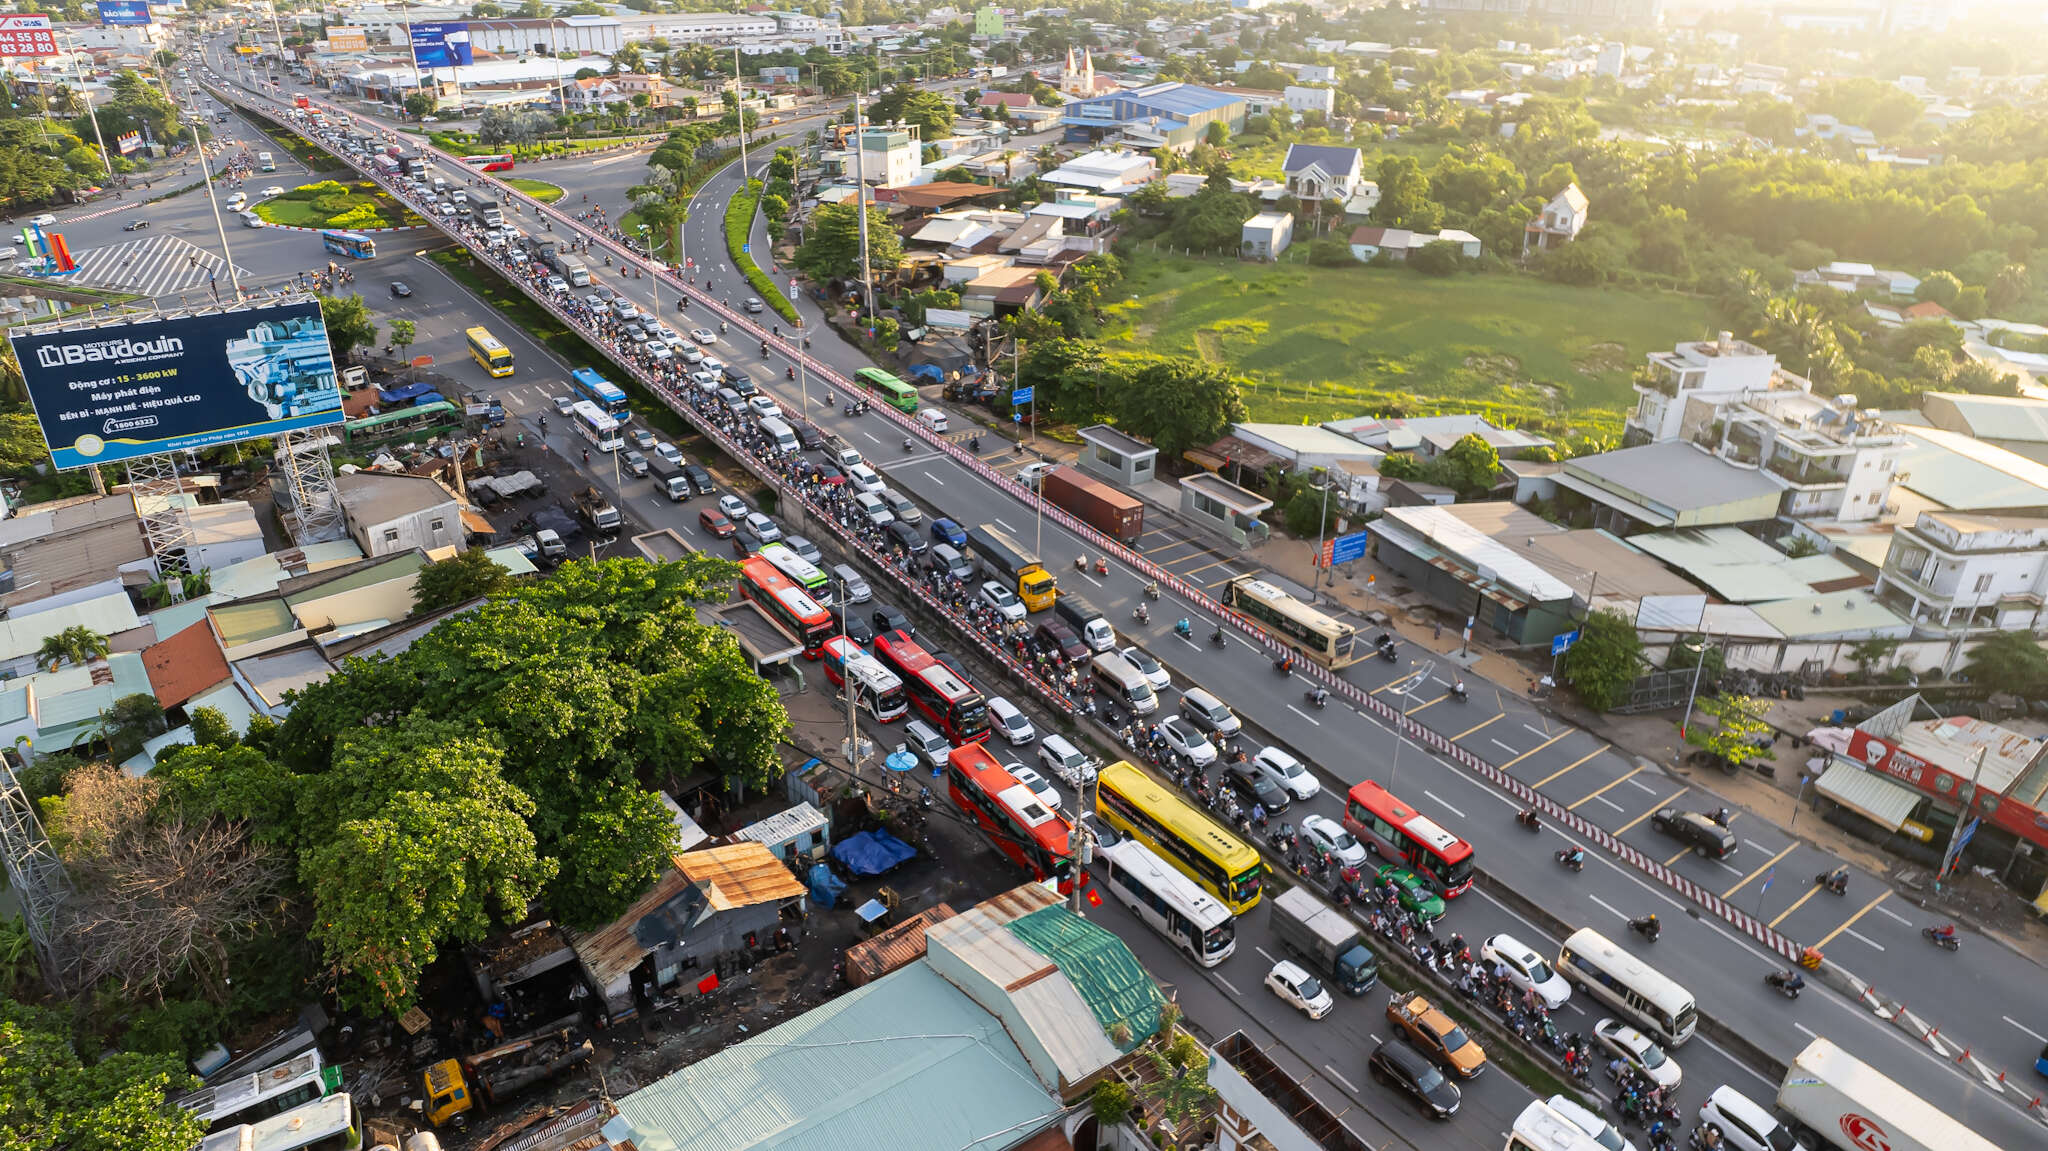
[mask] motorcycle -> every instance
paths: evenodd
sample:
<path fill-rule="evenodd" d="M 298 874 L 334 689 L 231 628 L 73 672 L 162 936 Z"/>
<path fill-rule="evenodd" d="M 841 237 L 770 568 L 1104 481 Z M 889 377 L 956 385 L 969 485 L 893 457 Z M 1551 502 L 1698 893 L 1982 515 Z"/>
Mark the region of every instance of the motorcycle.
<path fill-rule="evenodd" d="M 1814 878 L 1814 883 L 1822 887 L 1830 893 L 1840 896 L 1845 894 L 1848 876 L 1845 869 L 1837 871 L 1817 874 Z"/>
<path fill-rule="evenodd" d="M 1524 808 L 1516 814 L 1515 818 L 1517 823 L 1526 829 L 1534 832 L 1542 830 L 1538 814 L 1534 808 Z"/>
<path fill-rule="evenodd" d="M 1378 645 L 1377 654 L 1386 661 L 1392 663 L 1398 663 L 1398 653 L 1395 645 L 1390 641 Z"/>
<path fill-rule="evenodd" d="M 1327 692 L 1322 689 L 1313 689 L 1304 693 L 1306 702 L 1316 709 L 1322 709 L 1326 706 Z"/>
<path fill-rule="evenodd" d="M 1174 629 L 1176 635 L 1183 639 L 1187 639 L 1191 638 L 1192 632 L 1192 626 L 1189 620 L 1183 618 L 1176 622 Z"/>
<path fill-rule="evenodd" d="M 1554 853 L 1554 859 L 1563 866 L 1576 873 L 1583 871 L 1584 861 L 1584 851 L 1579 848 L 1565 848 Z"/>
<path fill-rule="evenodd" d="M 1647 942 L 1655 943 L 1661 932 L 1661 927 L 1657 917 L 1653 914 L 1649 916 L 1628 920 L 1629 928 L 1644 936 Z"/>
<path fill-rule="evenodd" d="M 1220 648 L 1225 645 L 1225 635 L 1220 626 L 1213 630 L 1210 636 L 1210 641 L 1213 646 Z"/>
<path fill-rule="evenodd" d="M 1106 556 L 1098 556 L 1095 562 L 1094 568 L 1096 575 L 1107 575 L 1109 570 Z"/>
<path fill-rule="evenodd" d="M 1797 999 L 1804 983 L 1804 979 L 1795 972 L 1773 971 L 1764 976 L 1765 984 L 1777 990 L 1788 999 Z"/>
<path fill-rule="evenodd" d="M 919 807 L 924 810 L 930 810 L 933 802 L 933 797 L 928 787 L 921 786 L 918 799 Z"/>
<path fill-rule="evenodd" d="M 903 451 L 907 454 L 914 451 L 913 441 L 909 437 L 905 437 L 902 443 Z"/>
<path fill-rule="evenodd" d="M 1291 676 L 1293 668 L 1293 659 L 1291 655 L 1277 658 L 1273 661 L 1273 667 L 1275 671 L 1284 676 Z"/>
<path fill-rule="evenodd" d="M 1923 937 L 1945 950 L 1952 952 L 1958 951 L 1960 946 L 1960 940 L 1955 934 L 1944 934 L 1933 928 L 1923 928 L 1921 933 Z"/>
<path fill-rule="evenodd" d="M 796 370 L 794 366 L 791 366 L 786 369 L 786 379 L 793 381 L 796 379 Z"/>
<path fill-rule="evenodd" d="M 1149 611 L 1147 607 L 1144 603 L 1140 603 L 1133 608 L 1133 618 L 1140 623 L 1145 623 L 1149 622 Z"/>
<path fill-rule="evenodd" d="M 1461 703 L 1468 702 L 1469 698 L 1468 690 L 1460 680 L 1454 683 L 1449 690 L 1449 695 Z"/>

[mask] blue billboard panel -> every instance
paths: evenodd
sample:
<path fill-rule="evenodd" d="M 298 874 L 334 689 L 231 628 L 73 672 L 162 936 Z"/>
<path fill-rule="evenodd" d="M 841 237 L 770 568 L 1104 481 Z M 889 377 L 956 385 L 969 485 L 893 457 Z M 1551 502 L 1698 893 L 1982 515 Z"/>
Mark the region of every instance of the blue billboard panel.
<path fill-rule="evenodd" d="M 97 0 L 98 17 L 102 25 L 111 26 L 152 24 L 153 20 L 147 0 Z"/>
<path fill-rule="evenodd" d="M 467 66 L 473 63 L 470 38 L 466 23 L 416 23 L 408 25 L 408 33 L 416 66 L 423 68 L 438 68 Z"/>
<path fill-rule="evenodd" d="M 232 311 L 59 331 L 19 330 L 9 335 L 45 440 L 57 468 L 76 468 L 176 450 L 199 448 L 342 422 L 343 411 L 332 351 L 317 301 L 302 301 Z"/>

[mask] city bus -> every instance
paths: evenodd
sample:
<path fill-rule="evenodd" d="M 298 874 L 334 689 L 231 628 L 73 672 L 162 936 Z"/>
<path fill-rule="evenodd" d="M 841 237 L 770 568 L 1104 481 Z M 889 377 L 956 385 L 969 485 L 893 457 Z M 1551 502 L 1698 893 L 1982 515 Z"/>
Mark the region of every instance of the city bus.
<path fill-rule="evenodd" d="M 1054 878 L 1062 894 L 1071 893 L 1075 877 L 1070 847 L 1071 823 L 1056 810 L 1046 807 L 1028 787 L 1021 783 L 980 744 L 970 743 L 950 751 L 946 769 L 948 795 L 956 807 L 971 818 L 994 848 L 1038 882 Z"/>
<path fill-rule="evenodd" d="M 594 371 L 588 368 L 578 368 L 571 371 L 572 388 L 577 398 L 593 402 L 605 413 L 623 421 L 630 415 L 626 393 Z"/>
<path fill-rule="evenodd" d="M 1279 587 L 1249 574 L 1229 580 L 1222 600 L 1281 643 L 1326 666 L 1337 669 L 1353 664 L 1367 653 L 1358 643 L 1357 629 L 1316 610 Z"/>
<path fill-rule="evenodd" d="M 986 699 L 970 684 L 926 652 L 906 631 L 893 630 L 875 638 L 873 651 L 882 664 L 902 679 L 912 704 L 956 746 L 988 739 L 989 732 Z"/>
<path fill-rule="evenodd" d="M 256 1151 L 361 1151 L 363 1144 L 361 1116 L 349 1093 L 336 1093 L 251 1124 L 229 1129 L 208 1138 L 205 1146 L 238 1147 Z M 237 1139 L 226 1132 L 247 1132 L 243 1138 Z"/>
<path fill-rule="evenodd" d="M 493 377 L 508 376 L 514 374 L 513 357 L 509 349 L 484 328 L 480 326 L 467 329 L 465 333 L 469 350 L 473 358 Z"/>
<path fill-rule="evenodd" d="M 771 542 L 761 547 L 758 552 L 779 570 L 784 576 L 802 588 L 817 602 L 829 608 L 834 598 L 829 579 L 823 571 L 799 555 L 784 542 Z"/>
<path fill-rule="evenodd" d="M 578 434 L 593 447 L 602 452 L 615 452 L 623 448 L 624 444 L 618 421 L 602 412 L 596 405 L 587 401 L 579 401 L 571 407 L 571 422 Z"/>
<path fill-rule="evenodd" d="M 857 383 L 880 396 L 884 402 L 907 414 L 915 414 L 919 405 L 919 398 L 915 389 L 895 376 L 879 369 L 870 367 L 860 369 L 853 374 Z"/>
<path fill-rule="evenodd" d="M 445 401 L 434 401 L 347 421 L 343 425 L 343 440 L 350 449 L 361 449 L 402 440 L 423 440 L 449 433 L 460 428 L 463 422 L 462 412 L 453 404 Z"/>
<path fill-rule="evenodd" d="M 821 646 L 821 660 L 828 679 L 836 686 L 844 688 L 850 679 L 854 684 L 854 695 L 857 705 L 868 711 L 877 721 L 886 724 L 903 717 L 909 708 L 902 680 L 845 635 L 834 635 Z"/>
<path fill-rule="evenodd" d="M 508 154 L 493 154 L 462 157 L 461 162 L 465 165 L 487 172 L 505 171 L 515 168 L 515 158 Z"/>
<path fill-rule="evenodd" d="M 1096 850 L 1106 869 L 1106 888 L 1141 920 L 1203 967 L 1215 967 L 1235 952 L 1235 923 L 1230 910 L 1136 839 L 1101 843 Z"/>
<path fill-rule="evenodd" d="M 806 659 L 818 660 L 824 643 L 834 635 L 835 625 L 831 615 L 756 553 L 744 559 L 738 589 L 741 595 L 755 603 L 801 644 Z"/>
<path fill-rule="evenodd" d="M 338 231 L 322 231 L 320 235 L 325 249 L 330 252 L 358 259 L 372 258 L 377 254 L 374 239 L 358 233 Z"/>
<path fill-rule="evenodd" d="M 1625 1015 L 1668 1048 L 1681 1045 L 1693 1035 L 1697 1021 L 1696 1004 L 1690 992 L 1590 928 L 1575 931 L 1562 945 L 1555 968 L 1568 982 Z"/>
<path fill-rule="evenodd" d="M 1451 899 L 1469 890 L 1473 881 L 1473 850 L 1471 845 L 1395 797 L 1371 779 L 1355 785 L 1348 791 L 1342 824 L 1384 858 L 1417 871 L 1440 896 Z"/>
<path fill-rule="evenodd" d="M 207 1124 L 207 1131 L 212 1132 L 239 1125 L 254 1123 L 324 1097 L 341 1088 L 340 1068 L 324 1066 L 320 1052 L 313 1048 L 265 1070 L 200 1089 L 177 1098 L 174 1102 Z"/>
<path fill-rule="evenodd" d="M 1102 768 L 1097 777 L 1097 814 L 1111 826 L 1151 848 L 1157 855 L 1220 900 L 1234 914 L 1241 915 L 1260 902 L 1263 865 L 1256 850 L 1125 760 Z"/>

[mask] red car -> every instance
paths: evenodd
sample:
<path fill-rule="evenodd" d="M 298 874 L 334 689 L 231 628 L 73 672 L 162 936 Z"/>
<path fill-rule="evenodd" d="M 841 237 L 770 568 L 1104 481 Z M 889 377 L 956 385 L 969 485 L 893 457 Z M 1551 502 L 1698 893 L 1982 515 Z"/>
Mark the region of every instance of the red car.
<path fill-rule="evenodd" d="M 822 483 L 828 486 L 838 486 L 847 483 L 847 476 L 836 464 L 826 461 L 821 461 L 813 465 Z"/>
<path fill-rule="evenodd" d="M 735 526 L 727 516 L 712 507 L 701 510 L 698 518 L 701 527 L 716 538 L 725 539 L 733 537 L 736 532 Z"/>

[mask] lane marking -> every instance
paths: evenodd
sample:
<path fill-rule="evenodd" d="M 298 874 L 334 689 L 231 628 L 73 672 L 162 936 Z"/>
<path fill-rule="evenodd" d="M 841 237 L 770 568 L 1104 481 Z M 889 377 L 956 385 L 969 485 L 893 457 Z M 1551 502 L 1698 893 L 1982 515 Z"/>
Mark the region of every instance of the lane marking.
<path fill-rule="evenodd" d="M 2044 1036 L 2007 1016 L 2001 1016 L 2003 1020 L 2015 1028 L 2020 1030 L 2037 1041 L 2048 1043 L 2048 1036 Z"/>
<path fill-rule="evenodd" d="M 1232 984 L 1219 973 L 1212 972 L 1212 977 L 1219 983 L 1230 990 L 1235 997 L 1242 998 L 1242 993 Z"/>
<path fill-rule="evenodd" d="M 1582 758 L 1542 779 L 1529 785 L 1532 790 L 1539 790 L 1544 786 L 1592 759 L 1604 753 L 1608 748 L 1603 745 Z"/>
<path fill-rule="evenodd" d="M 1654 788 L 1640 780 L 1631 780 L 1631 785 L 1646 793 L 1655 794 Z"/>
<path fill-rule="evenodd" d="M 1449 738 L 1452 743 L 1476 732 L 1505 717 L 1505 712 L 1503 711 L 1488 719 Z"/>
<path fill-rule="evenodd" d="M 1535 747 L 1504 764 L 1498 766 L 1503 772 L 1540 751 L 1565 738 L 1572 732 L 1568 729 L 1559 733 Z"/>
<path fill-rule="evenodd" d="M 1656 811 L 1668 806 L 1688 792 L 1691 788 L 1687 787 L 1681 789 L 1662 802 L 1645 811 L 1619 828 L 1609 834 L 1618 839 L 1621 835 L 1630 830 L 1652 816 Z"/>
<path fill-rule="evenodd" d="M 1002 528 L 1006 531 L 1015 533 L 1018 530 L 999 518 L 992 517 L 992 521 Z"/>
<path fill-rule="evenodd" d="M 933 483 L 943 486 L 943 481 L 927 470 L 921 470 L 921 474 L 926 475 L 928 479 L 931 479 Z"/>
<path fill-rule="evenodd" d="M 1848 931 L 1853 924 L 1890 897 L 1892 893 L 1890 889 L 1886 889 L 1837 928 L 1816 942 L 1813 947 L 1822 948 L 1843 933 Z M 1820 890 L 1816 885 L 1809 893 Z"/>
<path fill-rule="evenodd" d="M 1358 1089 L 1347 1079 L 1327 1063 L 1322 1065 L 1322 1069 L 1336 1081 L 1344 1086 L 1348 1091 L 1354 1095 L 1358 1094 Z"/>
<path fill-rule="evenodd" d="M 1596 796 L 1595 799 L 1619 813 L 1625 810 L 1618 804 L 1602 796 Z"/>
<path fill-rule="evenodd" d="M 1522 726 L 1540 739 L 1547 737 L 1550 733 L 1544 729 L 1540 729 L 1530 724 L 1524 722 Z"/>
<path fill-rule="evenodd" d="M 1490 742 L 1499 747 L 1511 755 L 1517 754 L 1516 749 L 1497 739 L 1490 739 Z"/>
<path fill-rule="evenodd" d="M 1768 853 L 1771 849 L 1764 846 L 1753 840 L 1743 839 L 1743 843 L 1755 850 Z"/>
<path fill-rule="evenodd" d="M 1802 1024 L 1794 1023 L 1795 1028 L 1814 1039 L 1821 1038 L 1818 1034 Z"/>
<path fill-rule="evenodd" d="M 1568 805 L 1567 810 L 1575 810 L 1593 799 L 1598 798 L 1608 791 L 1645 770 L 1644 766 L 1638 766 L 1627 774 L 1593 792 L 1574 803 Z"/>
<path fill-rule="evenodd" d="M 1287 709 L 1316 726 L 1321 726 L 1320 721 L 1309 716 L 1293 705 L 1289 704 Z"/>
<path fill-rule="evenodd" d="M 1910 920 L 1892 911 L 1888 908 L 1880 907 L 1878 911 L 1897 922 L 1903 926 L 1909 927 L 1913 926 Z M 2043 1042 L 2048 1042 L 2048 1039 L 2044 1039 Z"/>
<path fill-rule="evenodd" d="M 1589 895 L 1588 898 L 1593 902 L 1608 910 L 1617 916 L 1625 920 L 1629 918 L 1625 913 L 1609 904 L 1599 897 L 1595 895 Z"/>
<path fill-rule="evenodd" d="M 1403 712 L 1403 716 L 1411 716 L 1420 711 L 1425 709 L 1450 697 L 1449 692 L 1444 695 L 1440 696 L 1418 705 Z"/>
<path fill-rule="evenodd" d="M 1822 889 L 1816 885 L 1807 889 L 1800 898 L 1769 922 L 1768 926 L 1775 929 L 1779 923 L 1789 916 Z"/>
<path fill-rule="evenodd" d="M 1467 818 L 1466 814 L 1426 789 L 1424 789 L 1423 793 L 1461 819 Z"/>
<path fill-rule="evenodd" d="M 1663 861 L 1663 865 L 1668 868 L 1673 866 L 1679 859 L 1690 853 L 1694 849 L 1687 847 L 1682 849 L 1667 860 Z"/>
<path fill-rule="evenodd" d="M 1795 842 L 1765 862 L 1740 880 L 1721 894 L 1721 898 L 1726 899 L 1768 870 L 1793 851 L 1799 845 Z"/>
<path fill-rule="evenodd" d="M 1269 953 L 1262 947 L 1254 945 L 1254 950 L 1258 951 L 1268 962 L 1276 963 L 1280 961 Z"/>
<path fill-rule="evenodd" d="M 1887 950 L 1884 946 L 1857 931 L 1851 930 L 1845 930 L 1847 934 L 1863 942 L 1881 952 Z"/>

